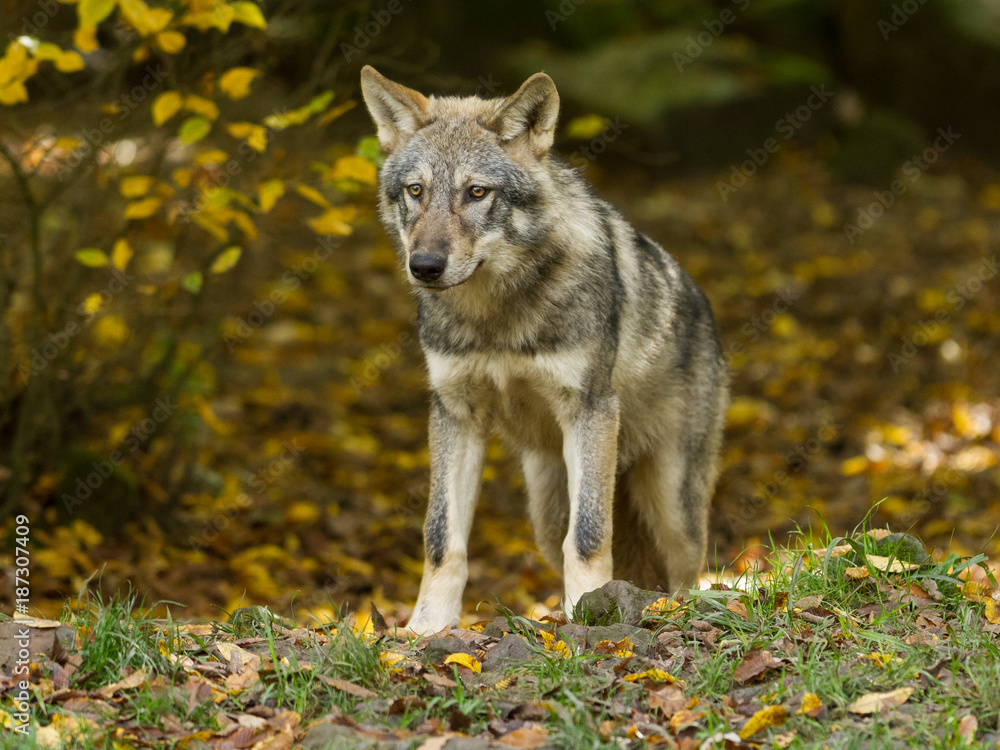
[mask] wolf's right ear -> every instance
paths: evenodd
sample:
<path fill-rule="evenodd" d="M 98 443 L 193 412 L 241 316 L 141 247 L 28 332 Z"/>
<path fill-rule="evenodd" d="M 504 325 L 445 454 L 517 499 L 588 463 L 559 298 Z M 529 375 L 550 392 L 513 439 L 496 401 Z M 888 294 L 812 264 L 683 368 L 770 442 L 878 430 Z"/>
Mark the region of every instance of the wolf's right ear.
<path fill-rule="evenodd" d="M 383 151 L 390 153 L 425 123 L 427 119 L 428 100 L 420 93 L 387 79 L 370 66 L 366 65 L 361 72 L 361 90 L 367 107 L 377 127 L 379 143 Z"/>
<path fill-rule="evenodd" d="M 543 73 L 536 73 L 526 80 L 518 90 L 506 99 L 500 112 L 491 123 L 491 129 L 498 133 L 503 143 L 525 142 L 531 152 L 538 158 L 543 157 L 552 146 L 559 107 L 559 97 L 554 83 L 550 77 Z"/>

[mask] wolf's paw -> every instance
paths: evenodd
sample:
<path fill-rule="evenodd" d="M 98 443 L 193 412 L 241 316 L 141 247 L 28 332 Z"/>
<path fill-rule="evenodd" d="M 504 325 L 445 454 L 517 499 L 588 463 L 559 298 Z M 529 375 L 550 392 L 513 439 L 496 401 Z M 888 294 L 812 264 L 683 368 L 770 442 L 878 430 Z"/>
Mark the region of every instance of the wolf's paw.
<path fill-rule="evenodd" d="M 429 637 L 458 625 L 457 623 L 437 622 L 429 619 L 417 618 L 410 622 L 402 629 L 402 633 L 407 636 L 424 637 Z"/>

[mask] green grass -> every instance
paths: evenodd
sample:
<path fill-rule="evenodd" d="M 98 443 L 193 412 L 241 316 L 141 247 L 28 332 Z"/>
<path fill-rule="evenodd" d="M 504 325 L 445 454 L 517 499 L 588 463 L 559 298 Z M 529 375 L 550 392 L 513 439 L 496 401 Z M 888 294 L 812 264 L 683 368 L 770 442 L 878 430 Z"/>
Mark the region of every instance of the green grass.
<path fill-rule="evenodd" d="M 499 673 L 479 675 L 451 664 L 428 665 L 414 642 L 388 634 L 358 636 L 344 619 L 315 629 L 310 636 L 261 606 L 240 610 L 206 636 L 195 637 L 171 621 L 152 620 L 134 595 L 105 601 L 93 596 L 81 610 L 64 618 L 80 632 L 79 667 L 71 679 L 74 689 L 92 690 L 118 681 L 134 670 L 144 670 L 150 682 L 117 695 L 115 720 L 145 727 L 220 730 L 219 715 L 298 716 L 301 728 L 341 715 L 339 732 L 354 732 L 358 726 L 389 741 L 419 746 L 431 727 L 493 737 L 516 730 L 546 733 L 546 746 L 566 749 L 640 747 L 649 731 L 677 739 L 677 730 L 696 746 L 717 735 L 743 731 L 748 716 L 769 706 L 784 706 L 784 722 L 762 728 L 749 739 L 754 743 L 772 742 L 780 734 L 791 748 L 995 748 L 1000 724 L 1000 640 L 986 628 L 983 604 L 963 598 L 961 576 L 984 559 L 949 556 L 935 563 L 922 558 L 911 539 L 837 538 L 808 532 L 791 548 L 775 548 L 770 571 L 748 573 L 728 587 L 690 593 L 680 606 L 644 621 L 643 627 L 659 639 L 648 658 L 582 652 L 569 642 L 569 654 L 547 650 L 532 621 L 498 607 L 509 630 L 525 639 L 531 656 Z M 237 640 L 261 659 L 258 680 L 243 689 L 227 689 L 215 642 Z M 686 715 L 660 715 L 650 693 L 667 683 L 624 680 L 624 676 L 660 669 L 682 680 Z M 859 715 L 847 709 L 863 695 L 913 687 L 907 702 L 880 715 Z M 737 680 L 741 662 L 753 650 L 767 650 L 781 664 L 742 684 Z M 67 744 L 85 750 L 110 747 L 110 720 Z M 216 688 L 214 699 L 191 702 L 184 687 L 203 672 Z M 58 706 L 32 701 L 33 722 L 43 727 L 62 709 Z M 818 696 L 824 711 L 815 717 L 795 712 L 806 693 Z M 977 739 L 965 746 L 959 722 L 969 714 L 978 719 Z M 918 567 L 899 572 L 882 571 L 885 561 L 875 557 L 918 561 Z M 453 678 L 455 687 L 433 686 L 426 676 L 436 674 Z M 480 656 L 494 643 L 477 635 L 472 641 Z M 387 667 L 380 656 L 391 650 L 404 656 Z M 34 747 L 31 741 L 18 744 L 8 734 L 0 747 Z M 938 601 L 905 596 L 922 590 L 935 595 Z M 529 723 L 517 718 L 518 707 L 528 707 Z"/>

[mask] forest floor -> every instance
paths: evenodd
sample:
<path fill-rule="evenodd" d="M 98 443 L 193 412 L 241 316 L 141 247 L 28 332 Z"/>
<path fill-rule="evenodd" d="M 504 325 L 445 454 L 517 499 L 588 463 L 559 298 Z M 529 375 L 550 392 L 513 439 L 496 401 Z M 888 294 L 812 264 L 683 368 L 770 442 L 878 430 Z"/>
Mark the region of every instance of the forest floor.
<path fill-rule="evenodd" d="M 766 565 L 770 538 L 782 547 L 821 546 L 864 522 L 923 538 L 936 565 L 952 554 L 1000 558 L 1000 450 L 1000 285 L 996 237 L 1000 236 L 1000 176 L 973 162 L 951 159 L 907 182 L 888 208 L 881 207 L 878 190 L 838 184 L 815 153 L 787 147 L 736 191 L 719 192 L 729 174 L 665 176 L 600 159 L 588 172 L 599 192 L 671 252 L 707 291 L 733 371 L 733 398 L 712 519 L 710 569 L 731 576 Z M 172 498 L 138 476 L 150 506 L 147 517 L 114 525 L 84 509 L 65 526 L 44 515 L 31 534 L 33 613 L 53 618 L 85 583 L 106 594 L 132 587 L 159 616 L 223 621 L 237 608 L 260 604 L 299 624 L 333 621 L 345 610 L 366 612 L 373 603 L 391 627 L 406 620 L 415 599 L 422 565 L 421 528 L 428 484 L 426 376 L 413 329 L 414 306 L 375 214 L 370 195 L 356 230 L 325 263 L 313 263 L 315 240 L 298 233 L 298 209 L 284 201 L 271 212 L 264 242 L 274 253 L 246 266 L 248 295 L 225 324 L 233 332 L 208 362 L 216 394 L 203 405 L 197 476 L 203 489 Z M 497 442 L 491 448 L 472 538 L 464 625 L 506 613 L 540 621 L 559 606 L 559 579 L 538 556 L 525 515 L 523 493 L 515 463 Z M 291 289 L 286 272 L 305 269 L 307 280 Z M 267 301 L 281 287 L 286 301 L 266 311 Z"/>

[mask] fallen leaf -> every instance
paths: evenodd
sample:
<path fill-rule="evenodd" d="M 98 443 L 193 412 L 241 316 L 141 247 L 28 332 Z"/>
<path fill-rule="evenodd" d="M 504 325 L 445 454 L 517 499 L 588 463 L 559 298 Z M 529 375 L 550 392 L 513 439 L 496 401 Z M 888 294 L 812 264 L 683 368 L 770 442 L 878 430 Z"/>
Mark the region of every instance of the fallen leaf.
<path fill-rule="evenodd" d="M 518 748 L 532 749 L 542 747 L 547 743 L 548 737 L 548 730 L 542 726 L 537 724 L 530 724 L 501 736 L 500 741 L 505 745 Z"/>
<path fill-rule="evenodd" d="M 747 739 L 770 726 L 783 724 L 789 714 L 784 705 L 767 706 L 759 710 L 751 717 L 739 732 L 740 738 Z"/>
<path fill-rule="evenodd" d="M 470 654 L 463 653 L 459 652 L 448 655 L 444 660 L 444 664 L 454 663 L 467 668 L 478 674 L 482 672 L 482 666 L 478 659 Z"/>
<path fill-rule="evenodd" d="M 905 703 L 914 691 L 914 687 L 905 687 L 887 692 L 866 694 L 849 705 L 846 709 L 852 713 L 864 715 L 878 713 L 884 709 L 896 707 Z"/>
<path fill-rule="evenodd" d="M 366 688 L 346 680 L 335 679 L 324 675 L 320 675 L 320 680 L 324 683 L 337 690 L 358 698 L 372 698 L 377 697 L 377 693 Z"/>
<path fill-rule="evenodd" d="M 819 697 L 813 693 L 806 693 L 802 698 L 800 707 L 795 714 L 803 714 L 814 718 L 822 712 L 824 705 Z"/>
<path fill-rule="evenodd" d="M 752 650 L 746 654 L 741 662 L 737 667 L 734 674 L 734 680 L 741 684 L 761 678 L 766 672 L 781 666 L 781 661 L 774 658 L 771 653 L 765 650 Z"/>
<path fill-rule="evenodd" d="M 975 741 L 975 737 L 978 727 L 978 721 L 974 714 L 968 714 L 960 720 L 958 727 L 958 733 L 965 745 L 972 745 Z"/>

